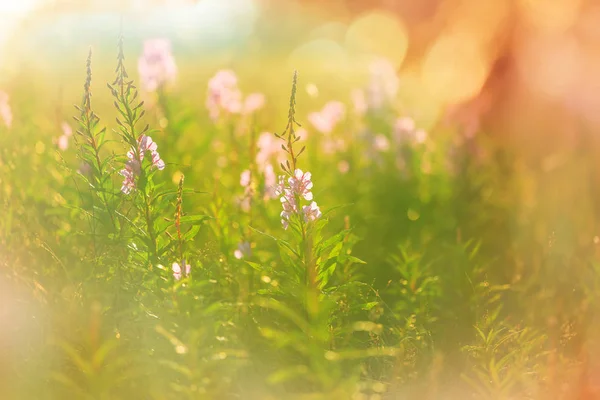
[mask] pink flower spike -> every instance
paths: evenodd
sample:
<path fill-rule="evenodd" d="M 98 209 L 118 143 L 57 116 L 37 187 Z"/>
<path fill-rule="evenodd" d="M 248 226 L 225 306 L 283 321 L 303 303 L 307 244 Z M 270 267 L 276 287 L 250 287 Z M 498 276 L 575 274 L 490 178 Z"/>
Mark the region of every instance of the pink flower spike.
<path fill-rule="evenodd" d="M 165 162 L 161 159 L 157 149 L 157 144 L 152 139 L 152 138 L 146 135 L 142 135 L 138 141 L 138 148 L 139 160 L 136 158 L 134 149 L 129 150 L 127 153 L 128 160 L 125 164 L 125 169 L 121 170 L 120 173 L 125 178 L 123 182 L 121 191 L 125 194 L 130 194 L 135 187 L 135 176 L 140 175 L 141 171 L 142 160 L 143 160 L 146 152 L 150 152 L 152 165 L 155 169 L 162 170 L 166 167 Z"/>

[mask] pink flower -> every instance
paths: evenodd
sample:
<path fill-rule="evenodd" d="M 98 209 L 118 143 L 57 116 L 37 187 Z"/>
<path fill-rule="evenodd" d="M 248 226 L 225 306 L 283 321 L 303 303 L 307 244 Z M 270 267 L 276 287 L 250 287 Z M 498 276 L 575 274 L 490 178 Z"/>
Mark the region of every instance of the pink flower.
<path fill-rule="evenodd" d="M 399 87 L 399 80 L 397 76 L 396 71 L 392 63 L 388 60 L 384 58 L 373 61 L 369 66 L 370 80 L 366 90 L 366 97 L 368 108 L 375 109 L 379 109 L 387 103 L 393 101 L 397 94 Z"/>
<path fill-rule="evenodd" d="M 120 171 L 119 174 L 123 176 L 124 178 L 122 185 L 121 191 L 126 195 L 130 194 L 135 187 L 135 174 L 129 164 L 126 164 L 126 168 Z"/>
<path fill-rule="evenodd" d="M 183 263 L 185 267 L 185 272 L 182 268 L 178 263 L 174 263 L 172 264 L 172 268 L 174 279 L 178 281 L 179 280 L 184 276 L 184 271 L 186 276 L 186 277 L 190 275 L 191 271 L 191 265 L 186 263 L 184 259 Z"/>
<path fill-rule="evenodd" d="M 289 178 L 288 181 L 290 187 L 293 191 L 295 195 L 302 197 L 306 200 L 312 200 L 313 196 L 311 190 L 313 186 L 311 179 L 311 173 L 309 172 L 304 173 L 301 169 L 295 169 L 294 176 Z"/>
<path fill-rule="evenodd" d="M 161 159 L 159 154 L 157 150 L 157 144 L 153 141 L 151 137 L 146 135 L 142 135 L 139 140 L 139 148 L 140 162 L 143 160 L 146 152 L 151 152 L 152 162 L 153 167 L 155 167 L 160 170 L 163 170 L 165 167 L 165 162 Z"/>
<path fill-rule="evenodd" d="M 151 153 L 151 159 L 152 167 L 162 171 L 165 167 L 165 162 L 161 159 L 157 149 L 157 144 L 153 142 L 152 138 L 146 135 L 142 135 L 138 141 L 138 151 L 139 159 L 136 159 L 135 152 L 132 148 L 127 154 L 128 160 L 125 164 L 125 168 L 118 173 L 124 177 L 124 179 L 121 190 L 125 194 L 130 194 L 135 187 L 135 177 L 141 173 L 141 165 L 147 151 Z"/>
<path fill-rule="evenodd" d="M 427 134 L 424 130 L 420 129 L 416 129 L 416 125 L 413 119 L 406 117 L 401 118 L 397 119 L 394 125 L 393 132 L 394 139 L 397 144 L 411 143 L 412 144 L 421 144 L 425 142 L 427 138 Z"/>
<path fill-rule="evenodd" d="M 321 211 L 316 202 L 312 201 L 309 205 L 303 207 L 303 211 L 304 217 L 306 222 L 311 221 L 313 221 L 321 217 L 322 215 Z"/>
<path fill-rule="evenodd" d="M 220 70 L 209 80 L 207 97 L 206 102 L 206 106 L 209 110 L 210 116 L 213 120 L 217 120 L 222 113 L 229 114 L 239 114 L 242 110 L 242 95 L 237 85 L 237 78 L 234 72 L 230 70 Z"/>
<path fill-rule="evenodd" d="M 68 147 L 68 136 L 64 135 L 61 135 L 57 140 L 57 145 L 60 150 L 65 151 Z"/>
<path fill-rule="evenodd" d="M 240 180 L 240 185 L 243 187 L 247 187 L 250 185 L 251 181 L 251 174 L 250 170 L 245 170 L 241 173 Z"/>
<path fill-rule="evenodd" d="M 143 48 L 143 52 L 138 61 L 138 71 L 140 75 L 142 86 L 146 91 L 150 92 L 154 91 L 168 83 L 173 81 L 177 74 L 177 67 L 171 52 L 171 44 L 169 40 L 165 39 L 149 39 L 144 42 Z"/>
<path fill-rule="evenodd" d="M 68 147 L 69 141 L 69 137 L 72 136 L 72 129 L 68 123 L 63 121 L 61 124 L 61 128 L 63 132 L 63 134 L 56 139 L 56 143 L 60 150 L 65 151 Z"/>
<path fill-rule="evenodd" d="M 276 190 L 276 194 L 281 196 L 280 200 L 282 205 L 283 210 L 280 215 L 282 224 L 284 229 L 288 228 L 291 219 L 293 215 L 299 215 L 299 206 L 298 202 L 302 199 L 310 201 L 314 199 L 311 191 L 313 184 L 311 180 L 311 173 L 296 169 L 293 176 L 289 177 L 286 182 L 284 175 L 279 177 L 279 183 Z M 305 221 L 313 221 L 321 215 L 314 200 L 310 205 L 302 208 L 303 217 Z"/>
<path fill-rule="evenodd" d="M 9 96 L 6 92 L 0 91 L 0 117 L 7 128 L 10 128 L 12 124 L 13 116 L 11 108 L 9 102 Z"/>
<path fill-rule="evenodd" d="M 264 94 L 260 93 L 251 93 L 245 99 L 242 112 L 246 115 L 252 114 L 253 113 L 264 107 L 265 102 L 265 98 Z"/>
<path fill-rule="evenodd" d="M 341 102 L 335 101 L 329 101 L 320 112 L 313 112 L 308 115 L 308 119 L 316 129 L 322 133 L 328 134 L 332 132 L 335 127 L 343 117 L 345 113 L 345 106 Z"/>
<path fill-rule="evenodd" d="M 382 134 L 379 134 L 374 137 L 374 142 L 373 146 L 376 151 L 384 152 L 389 150 L 390 146 L 389 140 L 388 140 L 386 136 Z"/>
<path fill-rule="evenodd" d="M 350 168 L 350 164 L 345 160 L 341 160 L 338 164 L 338 169 L 340 173 L 345 174 L 349 172 Z"/>
<path fill-rule="evenodd" d="M 238 244 L 238 248 L 234 251 L 234 257 L 237 259 L 247 258 L 251 256 L 251 246 L 249 242 L 242 242 Z"/>
<path fill-rule="evenodd" d="M 64 135 L 68 137 L 72 136 L 73 132 L 71 127 L 67 122 L 63 121 L 61 124 L 61 127 L 63 134 Z"/>
<path fill-rule="evenodd" d="M 258 150 L 255 160 L 259 168 L 260 169 L 264 169 L 274 157 L 278 163 L 285 160 L 286 154 L 281 147 L 282 141 L 269 132 L 264 132 L 259 136 L 257 144 Z"/>

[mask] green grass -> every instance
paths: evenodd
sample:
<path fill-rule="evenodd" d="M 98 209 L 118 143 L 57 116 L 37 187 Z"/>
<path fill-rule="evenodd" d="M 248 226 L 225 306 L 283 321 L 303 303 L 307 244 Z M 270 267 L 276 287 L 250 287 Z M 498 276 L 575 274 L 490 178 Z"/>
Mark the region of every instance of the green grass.
<path fill-rule="evenodd" d="M 433 126 L 423 143 L 395 141 L 394 122 L 411 108 L 394 97 L 362 116 L 353 111 L 350 92 L 368 83 L 362 70 L 339 82 L 323 76 L 319 69 L 300 71 L 294 109 L 288 113 L 292 72 L 273 60 L 234 64 L 243 93 L 265 92 L 267 105 L 253 116 L 223 116 L 217 121 L 211 120 L 205 107 L 207 81 L 220 68 L 180 57 L 177 83 L 156 93 L 138 93 L 134 49 L 126 47 L 124 64 L 112 63 L 102 52 L 91 60 L 92 75 L 86 74 L 83 54 L 68 68 L 75 83 L 64 83 L 60 98 L 52 88 L 54 84 L 27 67 L 16 76 L 9 88 L 14 121 L 10 128 L 0 124 L 0 197 L 3 207 L 0 223 L 0 387 L 4 398 L 179 399 L 280 399 L 284 398 L 363 399 L 575 399 L 592 398 L 594 362 L 598 325 L 596 316 L 600 281 L 590 210 L 570 204 L 559 208 L 561 197 L 544 196 L 544 181 L 525 168 L 516 149 L 482 132 L 470 141 L 455 127 Z M 313 195 L 324 215 L 311 222 L 293 215 L 286 231 L 280 223 L 281 201 L 264 197 L 269 185 L 256 158 L 259 134 L 266 131 L 283 135 L 284 159 L 312 175 Z M 146 125 L 167 168 L 153 169 L 148 151 L 136 177 L 136 187 L 128 196 L 120 191 L 127 150 L 134 148 Z M 308 116 L 332 99 L 346 103 L 346 114 L 328 136 L 313 129 Z M 77 131 L 64 152 L 53 144 L 65 120 Z M 171 264 L 191 264 L 191 274 L 175 280 Z M 295 120 L 308 130 L 308 138 L 294 144 L 290 128 L 300 129 Z M 391 145 L 385 150 L 373 148 L 373 134 L 383 134 Z M 240 259 L 233 255 L 241 242 L 251 243 L 251 252 Z M 344 147 L 332 153 L 323 147 L 328 140 L 344 140 Z M 308 82 L 317 82 L 321 94 L 314 100 L 304 89 Z M 248 168 L 253 179 L 246 190 L 240 184 L 240 174 Z M 572 155 L 564 164 L 577 172 L 583 162 Z M 82 84 L 90 79 L 92 96 L 88 103 Z M 277 175 L 286 175 L 272 155 L 270 161 Z M 473 147 L 483 150 L 486 157 L 474 157 Z M 340 161 L 350 165 L 347 174 L 339 170 Z M 572 188 L 565 171 L 565 190 Z M 239 206 L 245 197 L 250 207 Z"/>

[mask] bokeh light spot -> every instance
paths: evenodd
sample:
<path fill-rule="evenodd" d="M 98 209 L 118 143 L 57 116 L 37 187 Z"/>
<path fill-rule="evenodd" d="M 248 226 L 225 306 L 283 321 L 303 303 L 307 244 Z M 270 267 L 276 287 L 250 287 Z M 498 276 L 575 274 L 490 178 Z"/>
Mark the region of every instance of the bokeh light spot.
<path fill-rule="evenodd" d="M 369 55 L 380 56 L 387 58 L 397 67 L 401 65 L 405 57 L 408 47 L 409 41 L 407 32 L 405 27 L 401 20 L 391 14 L 380 11 L 376 11 L 365 14 L 354 21 L 348 30 L 345 41 L 346 47 L 349 52 Z"/>
<path fill-rule="evenodd" d="M 440 102 L 451 104 L 467 100 L 479 93 L 487 77 L 488 67 L 480 50 L 470 36 L 454 34 L 455 35 L 443 35 L 430 47 L 422 66 L 422 77 L 423 83 L 429 94 L 437 98 Z"/>

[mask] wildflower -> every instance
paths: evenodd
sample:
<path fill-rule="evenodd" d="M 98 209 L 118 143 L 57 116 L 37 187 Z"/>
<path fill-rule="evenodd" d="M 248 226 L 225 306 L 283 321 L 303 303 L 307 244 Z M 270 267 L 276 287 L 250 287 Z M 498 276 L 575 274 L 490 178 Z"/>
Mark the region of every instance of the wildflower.
<path fill-rule="evenodd" d="M 332 132 L 335 127 L 343 117 L 345 113 L 345 106 L 341 102 L 335 101 L 329 101 L 320 112 L 313 112 L 308 115 L 308 118 L 315 128 L 322 133 L 328 134 Z"/>
<path fill-rule="evenodd" d="M 345 174 L 349 172 L 350 168 L 350 164 L 345 160 L 341 160 L 338 164 L 337 166 L 340 173 Z"/>
<path fill-rule="evenodd" d="M 281 162 L 285 160 L 286 153 L 281 149 L 281 143 L 272 133 L 264 132 L 259 136 L 257 145 L 258 151 L 255 157 L 255 160 L 259 168 L 260 169 L 264 169 L 271 159 L 275 157 L 278 162 Z"/>
<path fill-rule="evenodd" d="M 68 147 L 68 137 L 64 135 L 61 135 L 57 140 L 57 146 L 58 146 L 60 150 L 65 151 Z"/>
<path fill-rule="evenodd" d="M 179 281 L 183 277 L 185 272 L 185 277 L 189 276 L 191 272 L 191 265 L 186 263 L 184 259 L 183 263 L 185 271 L 182 268 L 178 263 L 173 263 L 172 266 L 173 276 L 175 280 Z"/>
<path fill-rule="evenodd" d="M 236 259 L 240 259 L 250 257 L 251 255 L 251 246 L 249 242 L 245 241 L 238 244 L 238 248 L 234 251 L 234 255 Z"/>
<path fill-rule="evenodd" d="M 233 114 L 239 114 L 242 110 L 242 95 L 237 86 L 237 78 L 234 72 L 230 70 L 220 70 L 209 80 L 208 87 L 208 91 L 206 103 L 211 119 L 217 120 L 222 112 Z"/>
<path fill-rule="evenodd" d="M 9 102 L 9 96 L 6 92 L 0 91 L 0 117 L 7 128 L 10 128 L 12 124 L 13 116 L 11 108 Z"/>
<path fill-rule="evenodd" d="M 309 201 L 313 200 L 313 195 L 311 191 L 313 184 L 311 180 L 311 173 L 296 169 L 293 175 L 286 180 L 284 176 L 280 176 L 276 191 L 276 194 L 281 196 L 280 200 L 282 205 L 283 210 L 280 214 L 282 224 L 284 229 L 288 228 L 290 220 L 293 215 L 299 215 L 299 209 L 298 201 L 302 198 Z M 315 201 L 309 205 L 302 208 L 302 211 L 305 221 L 313 221 L 321 216 L 321 214 Z"/>
<path fill-rule="evenodd" d="M 145 40 L 143 47 L 143 52 L 138 61 L 138 70 L 143 88 L 149 92 L 154 91 L 175 79 L 177 72 L 177 67 L 171 52 L 171 44 L 168 39 L 155 39 Z"/>
<path fill-rule="evenodd" d="M 295 194 L 302 197 L 306 200 L 312 200 L 313 198 L 312 192 L 310 190 L 313 186 L 311 179 L 311 172 L 304 172 L 300 169 L 296 169 L 293 177 L 289 178 L 288 182 L 291 188 Z"/>
<path fill-rule="evenodd" d="M 119 174 L 123 176 L 124 178 L 122 185 L 121 191 L 126 195 L 130 194 L 135 187 L 135 175 L 132 168 L 131 168 L 129 164 L 126 164 L 126 168 L 120 171 Z"/>
<path fill-rule="evenodd" d="M 427 138 L 427 134 L 424 130 L 420 129 L 416 129 L 416 125 L 413 119 L 407 117 L 403 117 L 396 120 L 393 130 L 394 139 L 397 144 L 403 144 L 408 142 L 412 144 L 421 144 L 425 142 Z"/>
<path fill-rule="evenodd" d="M 58 146 L 60 150 L 65 151 L 68 147 L 69 139 L 72 135 L 72 129 L 68 123 L 66 122 L 62 122 L 61 124 L 61 128 L 63 132 L 63 134 L 56 140 L 57 146 Z"/>
<path fill-rule="evenodd" d="M 380 109 L 387 103 L 394 99 L 399 89 L 399 80 L 397 76 L 396 71 L 392 63 L 383 57 L 372 62 L 369 66 L 370 80 L 366 90 L 366 96 L 368 107 L 372 109 Z"/>
<path fill-rule="evenodd" d="M 244 115 L 248 115 L 253 113 L 264 107 L 265 102 L 265 98 L 264 94 L 260 93 L 250 93 L 245 99 L 242 111 Z"/>
<path fill-rule="evenodd" d="M 243 187 L 247 187 L 250 185 L 251 181 L 251 174 L 250 170 L 245 170 L 241 173 L 240 180 L 240 185 Z"/>
<path fill-rule="evenodd" d="M 68 136 L 72 136 L 72 132 L 73 133 L 71 126 L 66 122 L 64 120 L 61 124 L 61 128 L 63 132 L 63 135 Z"/>
<path fill-rule="evenodd" d="M 135 187 L 135 177 L 141 173 L 141 164 L 145 156 L 146 151 L 151 153 L 151 161 L 152 167 L 162 171 L 165 167 L 165 162 L 161 159 L 157 149 L 157 145 L 148 135 L 142 135 L 138 141 L 138 153 L 139 159 L 136 159 L 135 151 L 132 149 L 127 154 L 128 160 L 125 164 L 125 168 L 118 173 L 124 177 L 124 179 L 121 190 L 125 194 L 130 194 Z"/>
<path fill-rule="evenodd" d="M 390 146 L 389 140 L 388 140 L 386 136 L 382 134 L 379 134 L 374 137 L 374 141 L 373 146 L 375 150 L 382 152 L 389 150 Z"/>
<path fill-rule="evenodd" d="M 303 209 L 304 218 L 306 222 L 311 221 L 313 221 L 319 218 L 322 214 L 316 202 L 312 201 L 310 205 L 304 206 Z"/>

